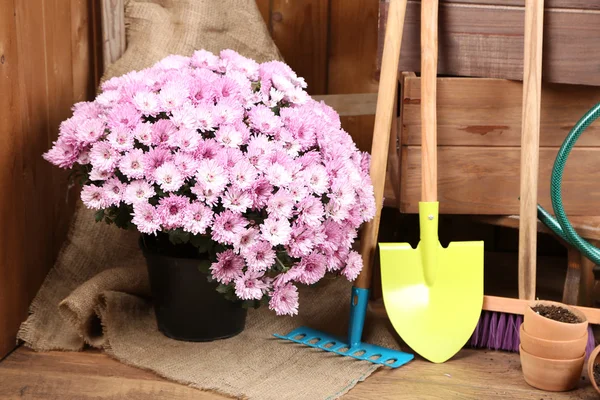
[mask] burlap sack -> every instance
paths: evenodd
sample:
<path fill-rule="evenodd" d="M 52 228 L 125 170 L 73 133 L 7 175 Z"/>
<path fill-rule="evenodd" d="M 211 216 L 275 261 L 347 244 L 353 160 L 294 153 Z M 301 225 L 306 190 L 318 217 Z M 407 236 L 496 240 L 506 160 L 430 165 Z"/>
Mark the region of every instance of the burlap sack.
<path fill-rule="evenodd" d="M 295 317 L 277 317 L 267 309 L 250 310 L 245 331 L 236 337 L 210 343 L 186 343 L 167 338 L 158 331 L 152 308 L 145 262 L 137 244 L 138 234 L 95 222 L 92 213 L 79 202 L 67 237 L 54 267 L 50 272 L 31 306 L 31 315 L 22 325 L 18 338 L 35 350 L 57 350 L 80 351 L 87 345 L 103 349 L 110 355 L 125 363 L 153 371 L 166 378 L 201 389 L 210 390 L 237 397 L 255 399 L 326 399 L 339 397 L 377 369 L 375 365 L 275 339 L 273 333 L 286 333 L 299 326 L 304 325 L 342 336 L 346 335 L 350 284 L 343 280 L 325 281 L 318 288 L 300 288 L 300 314 Z M 279 53 L 271 40 L 253 1 L 227 0 L 151 1 L 129 0 L 126 9 L 128 48 L 124 56 L 107 70 L 105 79 L 150 65 L 169 54 L 191 54 L 195 49 L 204 48 L 216 52 L 223 48 L 231 48 L 259 61 L 279 58 Z M 365 333 L 365 341 L 395 348 L 399 348 L 389 328 L 368 318 Z"/>

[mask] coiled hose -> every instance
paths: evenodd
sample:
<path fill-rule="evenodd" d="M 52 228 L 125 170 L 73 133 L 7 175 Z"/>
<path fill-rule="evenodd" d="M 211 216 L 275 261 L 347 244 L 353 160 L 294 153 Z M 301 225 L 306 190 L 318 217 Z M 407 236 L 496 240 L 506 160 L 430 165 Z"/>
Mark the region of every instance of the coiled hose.
<path fill-rule="evenodd" d="M 551 177 L 551 199 L 555 217 L 553 217 L 542 207 L 538 203 L 538 218 L 550 229 L 559 236 L 579 250 L 584 256 L 596 264 L 600 264 L 600 250 L 578 235 L 570 223 L 564 210 L 561 191 L 564 168 L 568 157 L 574 145 L 585 129 L 600 117 L 600 103 L 598 103 L 585 114 L 570 131 L 563 143 L 556 157 Z"/>

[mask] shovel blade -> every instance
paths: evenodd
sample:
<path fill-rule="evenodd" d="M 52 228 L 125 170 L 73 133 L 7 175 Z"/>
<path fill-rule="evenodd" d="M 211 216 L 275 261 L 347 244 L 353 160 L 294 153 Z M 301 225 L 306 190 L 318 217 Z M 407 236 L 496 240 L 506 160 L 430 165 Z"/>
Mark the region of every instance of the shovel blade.
<path fill-rule="evenodd" d="M 438 363 L 445 362 L 457 353 L 469 340 L 478 322 L 483 304 L 483 267 L 484 251 L 483 242 L 454 242 L 444 249 L 437 240 L 434 246 L 423 246 L 421 242 L 415 250 L 407 243 L 379 243 L 382 287 L 384 303 L 389 319 L 399 335 L 412 350 L 431 362 Z"/>

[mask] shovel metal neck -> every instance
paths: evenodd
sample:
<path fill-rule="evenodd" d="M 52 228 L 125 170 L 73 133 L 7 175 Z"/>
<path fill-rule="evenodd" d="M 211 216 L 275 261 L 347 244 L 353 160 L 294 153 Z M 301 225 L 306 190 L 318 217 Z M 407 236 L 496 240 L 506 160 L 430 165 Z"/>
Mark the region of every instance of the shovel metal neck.
<path fill-rule="evenodd" d="M 420 251 L 424 277 L 426 284 L 430 287 L 434 285 L 436 279 L 438 266 L 438 251 L 440 247 L 438 235 L 439 217 L 439 202 L 419 202 L 419 209 L 420 231 L 420 241 L 419 246 L 421 247 Z"/>

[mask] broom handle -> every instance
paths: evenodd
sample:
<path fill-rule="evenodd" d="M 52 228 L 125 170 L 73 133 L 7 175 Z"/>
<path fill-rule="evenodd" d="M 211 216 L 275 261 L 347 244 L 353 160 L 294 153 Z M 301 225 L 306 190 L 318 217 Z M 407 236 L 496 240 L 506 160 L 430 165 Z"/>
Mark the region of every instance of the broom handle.
<path fill-rule="evenodd" d="M 437 123 L 436 112 L 438 43 L 438 0 L 421 0 L 421 126 L 421 144 L 422 202 L 437 202 Z"/>
<path fill-rule="evenodd" d="M 363 264 L 363 269 L 353 285 L 356 287 L 366 289 L 370 288 L 372 268 L 377 242 L 385 182 L 388 157 L 389 145 L 398 79 L 398 66 L 400 55 L 403 29 L 407 0 L 390 0 L 385 35 L 380 79 L 379 84 L 373 138 L 372 143 L 370 173 L 374 191 L 376 210 L 374 218 L 363 226 L 360 245 Z"/>
<path fill-rule="evenodd" d="M 539 142 L 541 95 L 543 25 L 544 0 L 526 0 L 525 5 L 524 57 L 522 121 L 521 146 L 520 185 L 519 253 L 518 261 L 519 269 L 519 299 L 534 300 L 536 289 L 537 206 L 539 155 Z"/>

